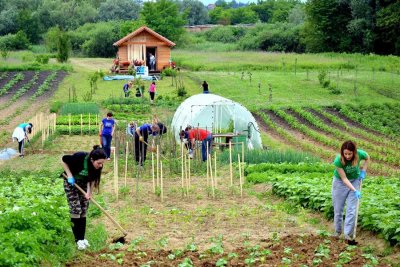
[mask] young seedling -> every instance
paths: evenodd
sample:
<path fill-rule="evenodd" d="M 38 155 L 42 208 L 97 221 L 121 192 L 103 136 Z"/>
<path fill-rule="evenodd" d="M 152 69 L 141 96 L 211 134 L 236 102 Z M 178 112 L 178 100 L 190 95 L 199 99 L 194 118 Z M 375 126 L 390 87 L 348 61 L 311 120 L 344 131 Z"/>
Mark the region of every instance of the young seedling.
<path fill-rule="evenodd" d="M 220 258 L 216 263 L 216 267 L 223 267 L 227 265 L 228 263 L 228 261 L 224 258 Z"/>
<path fill-rule="evenodd" d="M 352 258 L 351 254 L 348 252 L 344 252 L 346 251 L 339 253 L 339 258 L 338 263 L 341 264 L 346 264 L 350 262 Z"/>
<path fill-rule="evenodd" d="M 193 267 L 193 263 L 190 258 L 187 257 L 177 266 L 182 267 Z"/>
<path fill-rule="evenodd" d="M 131 241 L 130 245 L 128 246 L 127 251 L 131 252 L 132 251 L 137 251 L 138 249 L 138 245 L 144 241 L 144 238 L 143 237 L 139 237 Z"/>
<path fill-rule="evenodd" d="M 161 239 L 157 240 L 157 244 L 159 248 L 160 246 L 160 250 L 161 249 L 165 248 L 168 244 L 169 242 L 168 237 L 162 237 Z"/>

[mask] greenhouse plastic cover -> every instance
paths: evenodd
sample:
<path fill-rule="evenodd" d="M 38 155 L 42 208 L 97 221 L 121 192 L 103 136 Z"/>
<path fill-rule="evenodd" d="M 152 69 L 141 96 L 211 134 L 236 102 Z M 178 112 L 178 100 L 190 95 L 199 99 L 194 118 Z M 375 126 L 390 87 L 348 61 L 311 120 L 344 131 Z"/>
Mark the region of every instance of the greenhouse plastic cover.
<path fill-rule="evenodd" d="M 259 129 L 256 121 L 250 112 L 245 107 L 238 103 L 220 96 L 213 94 L 198 94 L 188 98 L 179 106 L 174 115 L 171 128 L 177 142 L 180 142 L 179 134 L 180 130 L 184 129 L 189 125 L 194 128 L 197 127 L 209 130 L 214 133 L 226 132 L 229 127 L 229 124 L 233 122 L 234 133 L 248 136 L 249 131 L 250 129 L 250 139 L 247 138 L 247 144 L 249 148 L 256 148 L 261 149 L 262 147 L 261 139 Z"/>

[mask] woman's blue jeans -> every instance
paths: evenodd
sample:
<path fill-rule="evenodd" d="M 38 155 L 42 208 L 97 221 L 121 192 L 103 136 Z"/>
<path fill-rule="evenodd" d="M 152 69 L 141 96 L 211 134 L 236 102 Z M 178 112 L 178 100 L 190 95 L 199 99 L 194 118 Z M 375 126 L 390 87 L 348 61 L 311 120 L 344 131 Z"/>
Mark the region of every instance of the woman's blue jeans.
<path fill-rule="evenodd" d="M 210 133 L 202 142 L 202 160 L 205 161 L 207 160 L 207 144 L 208 146 L 208 153 L 211 154 L 212 137 L 212 136 Z"/>
<path fill-rule="evenodd" d="M 111 148 L 112 136 L 110 135 L 102 135 L 102 146 L 106 153 L 108 159 L 109 157 L 110 159 Z"/>

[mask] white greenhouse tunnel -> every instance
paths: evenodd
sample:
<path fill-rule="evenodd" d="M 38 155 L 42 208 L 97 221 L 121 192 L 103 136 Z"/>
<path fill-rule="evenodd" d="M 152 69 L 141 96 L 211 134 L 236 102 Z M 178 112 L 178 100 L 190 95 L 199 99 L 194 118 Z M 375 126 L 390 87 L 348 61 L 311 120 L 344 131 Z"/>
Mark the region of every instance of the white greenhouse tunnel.
<path fill-rule="evenodd" d="M 198 127 L 204 129 L 206 129 L 214 134 L 232 132 L 232 125 L 233 127 L 233 133 L 241 135 L 246 137 L 247 148 L 253 149 L 251 148 L 262 149 L 262 144 L 258 125 L 255 119 L 252 115 L 245 107 L 238 103 L 223 97 L 213 94 L 198 94 L 190 97 L 183 102 L 181 104 L 177 109 L 172 120 L 171 128 L 177 142 L 180 142 L 179 134 L 180 130 L 184 129 L 189 125 L 194 128 Z"/>

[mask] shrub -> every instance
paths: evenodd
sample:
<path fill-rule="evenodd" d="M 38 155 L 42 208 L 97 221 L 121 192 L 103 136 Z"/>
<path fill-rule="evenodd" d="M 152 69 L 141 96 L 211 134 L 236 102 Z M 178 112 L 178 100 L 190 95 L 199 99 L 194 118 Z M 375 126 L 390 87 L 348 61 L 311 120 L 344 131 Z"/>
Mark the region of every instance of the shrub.
<path fill-rule="evenodd" d="M 115 22 L 101 22 L 103 23 L 91 24 L 86 24 L 70 33 L 72 42 L 73 49 L 77 49 L 82 51 L 86 55 L 92 57 L 108 57 L 115 56 L 116 48 L 112 45 L 115 41 L 122 37 L 120 34 L 120 27 L 119 23 Z"/>
<path fill-rule="evenodd" d="M 36 55 L 36 61 L 39 63 L 44 64 L 48 64 L 50 56 L 46 54 L 38 54 L 40 55 Z"/>
<path fill-rule="evenodd" d="M 60 110 L 63 104 L 61 101 L 53 101 L 50 106 L 50 110 L 49 108 L 50 113 L 58 113 Z"/>
<path fill-rule="evenodd" d="M 16 33 L 18 34 L 9 34 L 0 37 L 0 47 L 4 47 L 8 49 L 9 50 L 19 50 L 28 49 L 30 45 L 29 38 L 28 40 L 27 36 L 24 31 L 20 31 Z"/>
<path fill-rule="evenodd" d="M 321 86 L 322 85 L 324 81 L 327 74 L 325 70 L 321 70 L 318 75 L 318 79 Z"/>
<path fill-rule="evenodd" d="M 178 72 L 174 69 L 170 68 L 167 68 L 163 70 L 162 73 L 163 76 L 169 76 L 176 77 L 177 73 Z"/>
<path fill-rule="evenodd" d="M 288 23 L 277 23 L 273 24 L 259 24 L 255 27 L 249 30 L 243 38 L 241 38 L 238 44 L 238 48 L 244 50 L 257 50 L 259 49 L 268 51 L 289 52 L 304 52 L 304 47 L 300 41 L 300 37 L 301 25 L 296 25 Z"/>
<path fill-rule="evenodd" d="M 184 86 L 180 86 L 179 88 L 178 86 L 177 93 L 178 97 L 185 97 L 187 93 L 187 92 Z"/>
<path fill-rule="evenodd" d="M 204 34 L 207 41 L 218 42 L 229 43 L 236 42 L 237 39 L 241 37 L 235 35 L 235 32 L 233 27 L 229 26 L 218 26 L 220 27 L 215 27 L 205 32 Z"/>
<path fill-rule="evenodd" d="M 63 32 L 60 31 L 57 41 L 57 60 L 62 63 L 67 62 L 68 58 L 69 58 L 70 44 L 69 37 L 67 33 Z"/>

